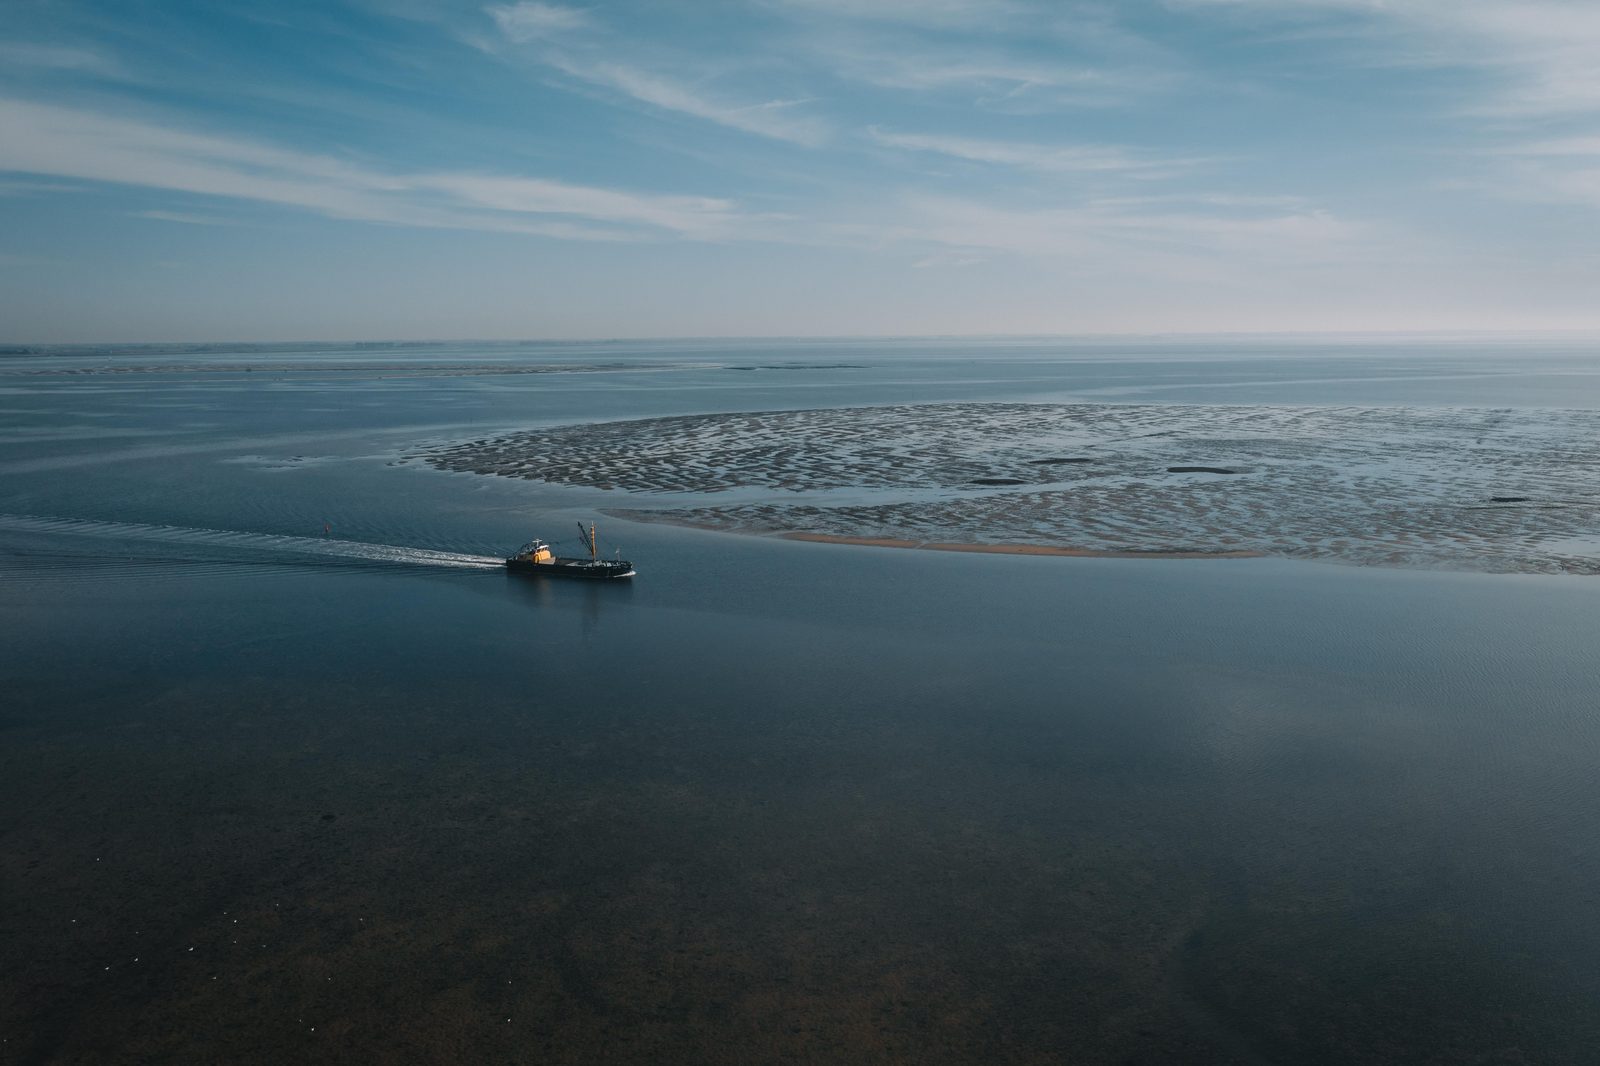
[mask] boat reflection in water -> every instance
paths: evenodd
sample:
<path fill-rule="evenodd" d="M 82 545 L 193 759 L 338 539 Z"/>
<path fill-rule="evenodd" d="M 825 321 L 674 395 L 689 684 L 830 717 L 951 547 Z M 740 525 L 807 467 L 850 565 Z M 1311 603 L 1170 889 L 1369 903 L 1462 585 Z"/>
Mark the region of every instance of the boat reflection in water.
<path fill-rule="evenodd" d="M 595 528 L 592 523 L 586 529 L 579 523 L 580 532 L 589 551 L 588 558 L 558 557 L 546 542 L 536 539 L 525 545 L 504 562 L 510 571 L 547 576 L 599 580 L 631 578 L 636 573 L 631 563 L 623 559 L 603 560 L 598 557 Z"/>

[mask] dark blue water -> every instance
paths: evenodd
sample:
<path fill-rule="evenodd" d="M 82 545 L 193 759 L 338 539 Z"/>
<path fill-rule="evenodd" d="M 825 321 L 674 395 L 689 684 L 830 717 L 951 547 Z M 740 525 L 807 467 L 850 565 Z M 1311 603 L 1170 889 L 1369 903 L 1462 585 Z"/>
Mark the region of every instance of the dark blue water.
<path fill-rule="evenodd" d="M 427 444 L 564 421 L 852 404 L 989 399 L 1600 406 L 1600 363 L 1582 342 L 857 342 L 53 352 L 0 358 L 0 1057 L 9 1061 L 914 1062 L 1590 1062 L 1600 1039 L 1600 785 L 1600 586 L 1587 581 L 1380 571 L 1260 560 L 1139 561 L 959 555 L 806 544 L 599 520 L 641 573 L 630 586 L 580 587 L 516 579 L 482 562 L 536 534 L 556 539 L 616 500 L 609 493 L 438 472 L 406 458 Z"/>

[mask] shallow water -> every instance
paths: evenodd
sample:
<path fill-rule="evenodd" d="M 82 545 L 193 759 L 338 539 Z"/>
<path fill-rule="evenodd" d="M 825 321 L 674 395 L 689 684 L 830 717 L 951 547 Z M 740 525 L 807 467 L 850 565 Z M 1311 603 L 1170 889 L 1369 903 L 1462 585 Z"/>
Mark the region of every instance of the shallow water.
<path fill-rule="evenodd" d="M 640 569 L 631 585 L 592 587 L 519 580 L 483 563 L 535 534 L 562 539 L 618 494 L 437 471 L 405 458 L 428 447 L 565 421 L 884 403 L 1142 398 L 1146 402 L 1600 407 L 1592 347 L 1257 349 L 1167 344 L 716 344 L 54 354 L 0 358 L 0 685 L 0 1029 L 15 1061 L 616 1061 L 1589 1062 L 1600 1035 L 1596 754 L 1600 754 L 1600 585 L 1584 578 L 1421 573 L 1263 560 L 1143 561 L 954 555 L 787 542 L 601 519 L 601 534 Z M 314 357 L 357 369 L 294 369 Z"/>

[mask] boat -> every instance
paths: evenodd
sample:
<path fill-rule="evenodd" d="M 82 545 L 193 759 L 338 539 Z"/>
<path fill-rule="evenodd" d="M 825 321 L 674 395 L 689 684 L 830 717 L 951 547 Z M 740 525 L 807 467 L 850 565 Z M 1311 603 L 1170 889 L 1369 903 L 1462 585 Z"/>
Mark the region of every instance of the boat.
<path fill-rule="evenodd" d="M 506 567 L 512 572 L 536 574 L 544 576 L 599 580 L 632 578 L 636 573 L 631 563 L 619 557 L 611 560 L 599 559 L 594 525 L 590 524 L 586 529 L 579 523 L 580 532 L 589 551 L 589 558 L 556 556 L 548 543 L 539 539 L 531 541 L 505 560 Z"/>

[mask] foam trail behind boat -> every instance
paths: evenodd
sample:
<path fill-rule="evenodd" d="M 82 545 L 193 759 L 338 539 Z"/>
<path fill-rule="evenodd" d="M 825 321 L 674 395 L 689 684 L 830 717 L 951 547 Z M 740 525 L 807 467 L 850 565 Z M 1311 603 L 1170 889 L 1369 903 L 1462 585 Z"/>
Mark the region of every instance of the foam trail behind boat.
<path fill-rule="evenodd" d="M 0 529 L 22 532 L 80 536 L 305 555 L 407 565 L 483 569 L 503 566 L 503 560 L 493 557 L 403 546 L 377 544 L 331 538 L 302 537 L 228 530 L 25 515 L 0 514 Z"/>

